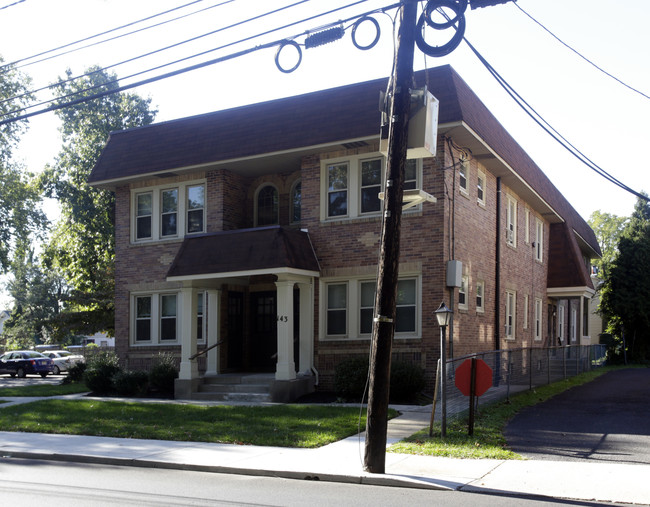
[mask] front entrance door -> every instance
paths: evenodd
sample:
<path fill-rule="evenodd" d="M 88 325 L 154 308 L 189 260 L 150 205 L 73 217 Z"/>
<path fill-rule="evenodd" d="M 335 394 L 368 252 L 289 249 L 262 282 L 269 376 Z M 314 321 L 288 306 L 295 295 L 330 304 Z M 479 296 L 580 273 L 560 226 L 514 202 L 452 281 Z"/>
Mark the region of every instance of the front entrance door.
<path fill-rule="evenodd" d="M 274 372 L 277 359 L 277 316 L 276 291 L 269 291 L 267 292 L 250 292 L 250 298 L 251 334 L 250 338 L 251 348 L 251 363 L 252 367 L 260 371 L 265 371 Z"/>

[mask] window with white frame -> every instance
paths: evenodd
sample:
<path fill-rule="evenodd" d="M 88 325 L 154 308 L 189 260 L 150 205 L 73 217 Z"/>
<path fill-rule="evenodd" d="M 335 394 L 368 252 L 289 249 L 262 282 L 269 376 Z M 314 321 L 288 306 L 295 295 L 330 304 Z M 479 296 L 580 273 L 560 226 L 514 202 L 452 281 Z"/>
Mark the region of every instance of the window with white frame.
<path fill-rule="evenodd" d="M 326 334 L 329 336 L 343 336 L 347 335 L 347 283 L 327 284 L 327 307 Z"/>
<path fill-rule="evenodd" d="M 570 337 L 572 342 L 575 342 L 577 338 L 577 310 L 574 308 L 571 309 L 571 314 L 570 331 L 571 335 Z"/>
<path fill-rule="evenodd" d="M 484 306 L 485 296 L 485 282 L 480 280 L 476 284 L 476 309 L 477 313 L 483 313 L 485 310 Z"/>
<path fill-rule="evenodd" d="M 182 183 L 172 186 L 163 186 L 132 190 L 132 207 L 131 236 L 132 242 L 140 242 L 182 238 L 186 235 L 205 232 L 205 182 Z"/>
<path fill-rule="evenodd" d="M 536 231 L 535 248 L 535 252 L 536 260 L 542 263 L 543 259 L 544 231 L 544 226 L 542 221 L 536 218 Z"/>
<path fill-rule="evenodd" d="M 468 309 L 468 288 L 469 280 L 467 275 L 463 275 L 461 281 L 461 285 L 459 289 L 458 303 L 459 309 Z"/>
<path fill-rule="evenodd" d="M 485 175 L 482 171 L 478 171 L 477 176 L 477 201 L 479 204 L 484 206 L 486 202 L 485 198 L 486 186 L 486 180 Z"/>
<path fill-rule="evenodd" d="M 461 160 L 459 168 L 459 187 L 462 193 L 468 194 L 469 190 L 468 189 L 468 185 L 470 169 L 470 165 L 468 160 Z"/>
<path fill-rule="evenodd" d="M 535 299 L 534 316 L 535 322 L 534 335 L 534 339 L 539 342 L 542 338 L 542 300 L 538 298 Z"/>
<path fill-rule="evenodd" d="M 322 208 L 321 219 L 326 220 L 357 217 L 380 214 L 381 202 L 379 198 L 385 176 L 385 160 L 382 156 L 362 155 L 357 155 L 339 159 L 325 160 L 322 164 L 322 199 L 325 204 Z M 405 175 L 404 186 L 405 190 L 418 188 L 419 176 L 421 172 L 421 163 L 417 160 L 407 160 L 405 167 Z"/>
<path fill-rule="evenodd" d="M 325 337 L 330 338 L 369 338 L 372 332 L 376 291 L 376 280 L 359 279 L 342 282 L 330 282 L 324 284 L 327 296 L 326 318 L 324 324 Z M 419 278 L 405 277 L 398 281 L 396 306 L 395 337 L 414 337 L 419 335 Z"/>
<path fill-rule="evenodd" d="M 511 246 L 516 247 L 517 241 L 517 201 L 509 196 L 507 202 L 506 229 L 506 240 L 507 244 Z"/>
<path fill-rule="evenodd" d="M 505 316 L 506 320 L 505 327 L 505 338 L 511 340 L 515 340 L 516 312 L 516 292 L 512 291 L 506 291 L 506 307 Z"/>
<path fill-rule="evenodd" d="M 178 293 L 160 292 L 162 293 L 133 294 L 131 299 L 132 309 L 131 341 L 133 345 L 149 345 L 178 344 L 180 340 L 180 332 L 179 327 L 180 323 L 181 299 Z M 197 293 L 197 305 L 196 309 L 197 321 L 197 341 L 204 343 L 206 335 L 206 320 L 205 315 L 206 293 L 202 291 Z"/>
<path fill-rule="evenodd" d="M 565 317 L 565 309 L 563 305 L 559 305 L 558 308 L 558 337 L 560 341 L 560 342 L 564 342 Z"/>

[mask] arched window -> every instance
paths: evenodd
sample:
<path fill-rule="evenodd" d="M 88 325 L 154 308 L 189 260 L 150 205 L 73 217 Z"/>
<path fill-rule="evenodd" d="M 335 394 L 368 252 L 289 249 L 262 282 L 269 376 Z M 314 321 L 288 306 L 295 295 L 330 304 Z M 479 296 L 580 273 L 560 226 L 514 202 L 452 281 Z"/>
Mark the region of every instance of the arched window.
<path fill-rule="evenodd" d="M 279 208 L 278 203 L 278 191 L 273 185 L 266 185 L 260 189 L 257 195 L 256 207 L 257 207 L 256 225 L 259 226 L 275 225 L 279 223 L 278 216 L 278 212 Z"/>
<path fill-rule="evenodd" d="M 293 186 L 291 191 L 290 204 L 290 217 L 291 223 L 299 223 L 301 220 L 301 180 L 298 180 Z"/>

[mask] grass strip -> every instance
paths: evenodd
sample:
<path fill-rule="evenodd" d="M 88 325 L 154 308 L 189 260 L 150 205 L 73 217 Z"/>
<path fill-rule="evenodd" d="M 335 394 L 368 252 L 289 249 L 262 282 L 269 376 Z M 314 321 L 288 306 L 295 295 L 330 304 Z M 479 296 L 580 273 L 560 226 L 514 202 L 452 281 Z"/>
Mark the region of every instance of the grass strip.
<path fill-rule="evenodd" d="M 313 448 L 322 446 L 356 434 L 360 425 L 365 429 L 365 412 L 359 421 L 359 408 L 309 405 L 237 406 L 206 406 L 186 404 L 124 402 L 76 399 L 72 400 L 53 399 L 12 406 L 0 410 L 0 431 L 10 431 L 71 434 L 127 438 L 190 441 L 266 446 Z"/>
<path fill-rule="evenodd" d="M 441 427 L 440 422 L 434 422 L 433 436 L 429 438 L 428 429 L 420 431 L 406 439 L 391 446 L 387 451 L 397 453 L 472 459 L 523 459 L 520 455 L 509 450 L 503 432 L 506 425 L 520 410 L 544 401 L 572 387 L 586 383 L 613 369 L 619 369 L 621 367 L 613 366 L 596 369 L 567 379 L 513 395 L 508 399 L 481 407 L 475 416 L 474 435 L 468 436 L 468 422 L 467 417 L 448 419 L 447 424 L 447 435 L 445 439 L 440 438 Z"/>
<path fill-rule="evenodd" d="M 57 396 L 87 392 L 90 390 L 82 383 L 72 383 L 70 384 L 52 384 L 34 385 L 15 387 L 8 387 L 0 388 L 0 398 L 7 397 L 42 397 Z"/>

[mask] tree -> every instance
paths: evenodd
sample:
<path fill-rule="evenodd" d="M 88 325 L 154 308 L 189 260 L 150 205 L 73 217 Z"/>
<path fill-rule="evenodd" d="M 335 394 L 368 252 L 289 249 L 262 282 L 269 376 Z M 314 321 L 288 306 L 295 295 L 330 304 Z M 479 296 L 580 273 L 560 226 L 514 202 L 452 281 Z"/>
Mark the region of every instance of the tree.
<path fill-rule="evenodd" d="M 65 284 L 62 278 L 55 270 L 42 270 L 36 261 L 33 249 L 22 243 L 16 250 L 15 258 L 12 264 L 13 279 L 8 284 L 8 290 L 14 301 L 14 307 L 10 317 L 5 323 L 2 336 L 6 348 L 12 349 L 25 348 L 30 348 L 37 344 L 48 343 L 53 340 L 58 341 L 55 336 L 53 323 L 60 312 L 65 292 Z"/>
<path fill-rule="evenodd" d="M 603 278 L 612 264 L 618 253 L 618 243 L 627 221 L 627 217 L 622 217 L 597 210 L 591 214 L 588 223 L 595 233 L 598 241 L 601 247 L 602 258 L 594 260 L 594 264 Z"/>
<path fill-rule="evenodd" d="M 650 203 L 640 198 L 637 202 L 633 214 L 625 226 L 618 243 L 618 255 L 613 262 L 603 281 L 600 310 L 609 323 L 610 331 L 620 337 L 624 336 L 631 358 L 642 360 L 650 358 L 650 272 L 648 268 L 650 264 Z"/>
<path fill-rule="evenodd" d="M 88 176 L 98 159 L 111 131 L 147 125 L 153 121 L 156 111 L 150 108 L 150 101 L 135 94 L 114 93 L 91 101 L 62 109 L 55 112 L 62 122 L 63 145 L 53 167 L 47 167 L 42 179 L 43 187 L 47 195 L 59 200 L 61 217 L 46 248 L 44 257 L 46 265 L 59 268 L 72 288 L 65 317 L 68 328 L 86 334 L 97 331 L 112 331 L 114 324 L 114 204 L 114 195 L 109 191 L 91 187 L 87 184 Z M 75 93 L 75 97 L 91 95 L 100 91 L 115 90 L 118 86 L 116 75 L 93 67 L 86 70 L 87 77 L 68 82 L 73 73 L 68 69 L 64 78 L 59 78 L 56 93 L 62 103 L 68 99 L 63 98 Z"/>
<path fill-rule="evenodd" d="M 46 221 L 44 215 L 39 208 L 41 198 L 37 188 L 31 183 L 33 178 L 12 162 L 12 153 L 27 125 L 25 121 L 14 121 L 0 126 L 0 195 L 0 272 L 5 272 L 10 266 L 12 252 L 18 241 L 25 240 L 33 233 L 42 229 Z M 12 67 L 7 67 L 0 74 L 0 119 L 10 119 L 13 111 L 28 105 L 31 99 L 28 89 L 30 81 L 28 77 L 18 72 Z M 0 65 L 4 60 L 0 56 Z"/>

